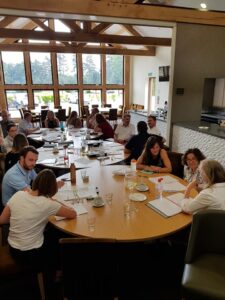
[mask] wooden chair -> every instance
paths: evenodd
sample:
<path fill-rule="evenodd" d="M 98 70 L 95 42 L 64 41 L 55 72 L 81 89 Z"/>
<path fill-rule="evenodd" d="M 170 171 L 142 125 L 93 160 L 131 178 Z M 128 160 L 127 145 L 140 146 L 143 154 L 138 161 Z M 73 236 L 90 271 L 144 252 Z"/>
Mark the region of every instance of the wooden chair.
<path fill-rule="evenodd" d="M 88 117 L 90 114 L 89 107 L 85 105 L 81 107 L 81 113 L 83 119 L 84 117 L 84 119 Z"/>
<path fill-rule="evenodd" d="M 58 121 L 62 121 L 65 122 L 66 120 L 66 109 L 59 109 L 57 113 L 56 112 L 56 117 L 60 120 Z"/>
<path fill-rule="evenodd" d="M 111 122 L 112 120 L 112 122 L 114 126 L 117 122 L 117 109 L 111 108 L 113 109 L 109 109 L 109 114 L 108 119 L 111 124 L 110 120 Z"/>
<path fill-rule="evenodd" d="M 111 108 L 113 106 L 110 104 L 104 104 L 103 108 L 104 107 L 107 108 Z"/>
<path fill-rule="evenodd" d="M 63 274 L 63 297 L 69 300 L 76 299 L 82 300 L 91 299 L 97 299 L 101 300 L 110 299 L 114 299 L 115 294 L 116 264 L 113 253 L 116 240 L 105 239 L 73 238 L 66 238 L 64 239 L 60 239 L 61 257 L 62 270 Z M 108 257 L 107 262 L 105 261 L 104 257 Z"/>
<path fill-rule="evenodd" d="M 41 125 L 44 129 L 45 125 L 44 122 L 46 118 L 48 111 L 49 110 L 43 109 L 41 111 Z"/>
<path fill-rule="evenodd" d="M 30 280 L 31 276 L 36 276 L 40 292 L 41 300 L 45 300 L 45 293 L 44 288 L 43 275 L 41 272 L 37 273 L 35 269 L 34 269 L 32 265 L 25 265 L 20 262 L 16 261 L 11 255 L 9 250 L 9 246 L 8 245 L 6 246 L 0 246 L 0 282 L 1 298 L 4 299 L 12 299 L 9 295 L 13 290 L 14 284 L 15 286 L 17 282 L 22 279 L 23 282 Z M 17 291 L 15 294 L 22 293 L 18 291 Z M 10 292 L 9 291 L 10 288 Z"/>
<path fill-rule="evenodd" d="M 183 295 L 183 299 L 188 300 L 193 300 L 197 299 L 202 300 L 225 300 L 225 225 L 225 211 L 217 210 L 203 210 L 196 213 L 193 218 L 192 226 L 185 260 L 186 262 L 183 275 L 182 283 Z"/>
<path fill-rule="evenodd" d="M 93 103 L 92 108 L 98 108 L 100 106 L 98 104 L 94 104 Z"/>

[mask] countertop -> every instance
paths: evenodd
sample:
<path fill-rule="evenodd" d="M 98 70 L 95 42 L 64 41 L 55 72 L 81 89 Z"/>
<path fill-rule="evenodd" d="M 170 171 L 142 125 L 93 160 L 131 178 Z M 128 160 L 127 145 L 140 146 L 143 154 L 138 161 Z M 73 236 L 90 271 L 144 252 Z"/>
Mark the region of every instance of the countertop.
<path fill-rule="evenodd" d="M 186 128 L 203 133 L 209 135 L 214 136 L 225 139 L 225 127 L 220 126 L 217 124 L 201 121 L 197 122 L 180 122 L 174 123 L 174 125 Z"/>
<path fill-rule="evenodd" d="M 148 111 L 139 110 L 141 111 L 136 110 L 138 111 L 134 110 L 129 110 L 130 113 L 133 113 L 138 115 L 145 116 L 147 119 L 147 116 L 150 115 L 146 112 Z M 157 120 L 165 122 L 167 122 L 167 119 L 161 116 L 160 117 L 154 114 L 150 114 L 154 116 L 155 116 Z"/>

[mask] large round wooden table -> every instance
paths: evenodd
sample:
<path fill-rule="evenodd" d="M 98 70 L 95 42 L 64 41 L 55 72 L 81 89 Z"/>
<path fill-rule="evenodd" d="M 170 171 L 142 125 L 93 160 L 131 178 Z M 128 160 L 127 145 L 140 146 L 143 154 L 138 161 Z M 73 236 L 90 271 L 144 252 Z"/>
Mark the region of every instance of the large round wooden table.
<path fill-rule="evenodd" d="M 135 211 L 129 219 L 124 216 L 124 204 L 129 198 L 129 191 L 125 188 L 124 181 L 124 176 L 113 175 L 113 171 L 123 168 L 123 166 L 113 166 L 107 166 L 95 167 L 88 170 L 88 173 L 90 177 L 89 185 L 98 186 L 100 194 L 104 199 L 104 193 L 113 192 L 113 201 L 112 205 L 105 204 L 105 206 L 98 208 L 94 208 L 91 201 L 84 200 L 83 205 L 88 209 L 88 214 L 79 215 L 76 219 L 70 220 L 63 220 L 57 221 L 53 215 L 50 219 L 50 223 L 60 230 L 61 230 L 72 235 L 83 237 L 106 238 L 116 239 L 122 241 L 142 241 L 155 239 L 172 234 L 188 226 L 192 220 L 192 216 L 187 214 L 181 213 L 171 217 L 167 218 L 164 217 L 150 208 L 146 206 L 147 202 L 155 198 L 155 184 L 149 181 L 148 177 L 153 176 L 159 176 L 159 174 L 155 175 L 147 175 L 137 171 L 138 178 L 141 182 L 145 182 L 149 187 L 149 191 L 143 193 L 148 198 L 142 202 L 138 202 L 130 201 L 134 203 Z M 87 221 L 88 215 L 94 215 L 96 219 L 95 231 L 91 232 L 88 229 Z M 77 184 L 78 188 L 83 185 L 80 172 L 78 169 L 77 174 Z M 69 186 L 66 188 L 70 188 L 70 182 L 65 183 Z M 179 179 L 180 182 L 186 184 L 183 180 Z"/>

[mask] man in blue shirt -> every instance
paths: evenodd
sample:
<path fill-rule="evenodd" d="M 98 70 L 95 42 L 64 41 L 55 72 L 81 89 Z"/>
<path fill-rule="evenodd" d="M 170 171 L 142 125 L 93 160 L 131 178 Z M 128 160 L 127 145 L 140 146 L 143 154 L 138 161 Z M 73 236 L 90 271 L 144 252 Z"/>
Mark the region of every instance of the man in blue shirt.
<path fill-rule="evenodd" d="M 35 148 L 31 146 L 26 146 L 20 153 L 20 160 L 11 168 L 7 171 L 3 178 L 2 187 L 2 201 L 3 205 L 6 205 L 9 200 L 17 191 L 21 191 L 22 190 L 24 191 L 30 189 L 31 185 L 31 183 L 35 178 L 37 175 L 34 169 L 36 162 L 38 159 L 38 152 Z"/>

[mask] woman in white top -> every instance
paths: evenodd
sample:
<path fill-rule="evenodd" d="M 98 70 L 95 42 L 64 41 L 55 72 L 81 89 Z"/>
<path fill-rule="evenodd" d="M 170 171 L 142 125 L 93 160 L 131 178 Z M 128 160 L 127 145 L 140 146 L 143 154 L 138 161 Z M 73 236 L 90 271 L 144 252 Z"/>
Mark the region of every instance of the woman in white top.
<path fill-rule="evenodd" d="M 55 175 L 51 170 L 45 169 L 39 173 L 33 183 L 32 190 L 28 191 L 19 191 L 13 195 L 11 199 L 9 200 L 0 217 L 0 224 L 10 223 L 8 241 L 11 253 L 15 258 L 23 260 L 25 262 L 41 262 L 44 254 L 43 250 L 44 238 L 44 230 L 50 216 L 55 215 L 68 218 L 76 218 L 76 213 L 73 209 L 66 207 L 52 199 L 52 196 L 55 195 L 58 189 Z"/>
<path fill-rule="evenodd" d="M 218 162 L 214 160 L 208 160 L 206 159 L 201 161 L 199 168 L 201 177 L 202 177 L 205 184 L 205 188 L 193 199 L 184 199 L 182 203 L 182 207 L 183 211 L 189 213 L 193 213 L 201 209 L 218 209 L 225 210 L 225 171 L 222 165 Z"/>

